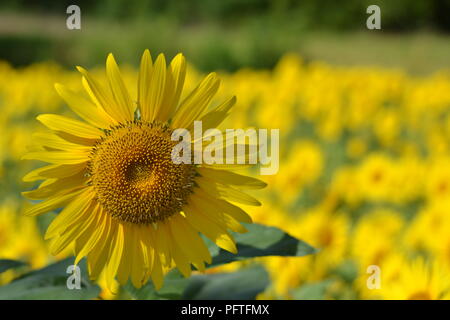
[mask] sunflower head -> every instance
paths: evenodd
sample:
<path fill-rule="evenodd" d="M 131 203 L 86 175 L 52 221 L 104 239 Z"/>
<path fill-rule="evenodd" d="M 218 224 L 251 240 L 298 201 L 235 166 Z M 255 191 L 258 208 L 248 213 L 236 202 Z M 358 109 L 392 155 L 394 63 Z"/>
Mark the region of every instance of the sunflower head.
<path fill-rule="evenodd" d="M 44 161 L 48 164 L 31 172 L 24 177 L 25 181 L 44 180 L 37 189 L 23 193 L 28 198 L 41 201 L 28 209 L 27 215 L 37 215 L 60 208 L 64 208 L 48 227 L 45 237 L 51 240 L 51 252 L 56 255 L 71 244 L 75 248 L 76 262 L 86 256 L 90 277 L 95 280 L 101 273 L 109 284 L 116 278 L 122 285 L 130 279 L 139 288 L 151 278 L 157 287 L 161 287 L 165 272 L 176 266 L 186 277 L 190 274 L 192 265 L 201 271 L 212 258 L 199 233 L 203 234 L 225 250 L 235 253 L 237 248 L 229 231 L 246 232 L 241 222 L 251 222 L 251 218 L 236 204 L 261 205 L 258 201 L 245 193 L 245 189 L 261 188 L 266 185 L 258 180 L 229 171 L 233 165 L 175 163 L 172 159 L 172 152 L 177 142 L 170 139 L 174 130 L 180 128 L 192 129 L 194 121 L 202 121 L 204 128 L 213 128 L 221 123 L 235 102 L 234 96 L 214 108 L 208 107 L 219 86 L 219 80 L 214 72 L 205 77 L 192 92 L 183 95 L 186 67 L 185 58 L 179 53 L 168 66 L 162 54 L 153 62 L 148 49 L 142 56 L 137 86 L 137 97 L 131 97 L 113 56 L 109 54 L 106 64 L 107 85 L 100 83 L 85 69 L 78 67 L 87 96 L 76 93 L 60 84 L 56 84 L 56 90 L 80 119 L 48 114 L 38 116 L 38 120 L 51 130 L 47 133 L 34 135 L 35 149 L 23 158 Z"/>
<path fill-rule="evenodd" d="M 171 130 L 168 125 L 155 122 L 148 123 L 138 120 L 114 127 L 94 146 L 88 166 L 89 183 L 96 192 L 96 200 L 114 217 L 121 221 L 139 224 L 149 224 L 164 220 L 174 214 L 181 211 L 189 194 L 192 192 L 195 173 L 195 167 L 190 164 L 175 164 L 172 160 L 171 155 L 176 142 L 171 140 Z"/>

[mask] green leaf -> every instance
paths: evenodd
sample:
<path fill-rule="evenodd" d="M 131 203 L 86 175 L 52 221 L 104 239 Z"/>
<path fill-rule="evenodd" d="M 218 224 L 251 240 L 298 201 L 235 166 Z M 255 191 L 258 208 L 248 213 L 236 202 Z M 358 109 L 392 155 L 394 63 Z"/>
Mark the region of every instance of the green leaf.
<path fill-rule="evenodd" d="M 325 293 L 328 288 L 333 282 L 333 280 L 330 279 L 319 282 L 306 284 L 298 288 L 291 291 L 292 296 L 296 300 L 321 300 L 325 298 Z"/>
<path fill-rule="evenodd" d="M 236 272 L 192 276 L 188 286 L 183 296 L 184 299 L 201 300 L 250 300 L 255 299 L 258 294 L 265 290 L 269 283 L 269 278 L 267 273 L 263 267 L 258 265 L 253 267 L 246 268 Z"/>
<path fill-rule="evenodd" d="M 177 299 L 181 299 L 184 291 L 189 283 L 189 278 L 183 277 L 181 273 L 176 269 L 172 269 L 165 277 L 163 286 L 158 292 L 154 287 L 153 283 L 150 281 L 145 285 L 141 288 L 138 289 L 133 286 L 130 281 L 124 287 L 126 291 L 130 294 L 132 298 L 137 299 L 141 299 L 152 300 L 156 299 L 161 300 L 170 299 L 172 300 Z"/>
<path fill-rule="evenodd" d="M 247 233 L 233 233 L 233 237 L 235 238 L 238 250 L 238 254 L 233 254 L 219 248 L 209 240 L 206 241 L 213 258 L 212 264 L 209 267 L 220 265 L 249 258 L 269 256 L 295 256 L 299 257 L 315 253 L 317 250 L 305 242 L 291 236 L 278 228 L 265 226 L 258 224 L 244 224 L 248 231 Z"/>
<path fill-rule="evenodd" d="M 6 271 L 12 269 L 14 269 L 28 265 L 24 262 L 16 260 L 4 259 L 0 259 L 0 273 L 2 273 Z"/>
<path fill-rule="evenodd" d="M 235 261 L 239 261 L 250 258 L 268 256 L 302 256 L 314 253 L 316 250 L 306 243 L 289 235 L 280 229 L 257 224 L 244 224 L 249 231 L 243 234 L 233 233 L 233 237 L 235 238 L 238 250 L 237 254 L 230 253 L 219 248 L 212 242 L 205 238 L 205 241 L 211 253 L 213 259 L 212 264 L 207 266 L 208 268 L 224 264 Z M 177 269 L 169 272 L 165 278 L 163 286 L 158 292 L 150 281 L 140 289 L 134 288 L 130 281 L 124 288 L 134 299 L 180 299 L 188 297 L 193 295 L 186 295 L 188 286 L 192 290 L 193 286 L 199 285 L 205 279 L 213 279 L 210 275 L 200 276 L 194 276 L 190 278 L 184 278 Z M 232 276 L 224 275 L 225 279 Z M 208 288 L 205 292 L 210 292 Z M 243 292 L 246 292 L 244 287 Z"/>
<path fill-rule="evenodd" d="M 356 279 L 358 275 L 358 267 L 354 261 L 348 260 L 349 261 L 345 261 L 332 270 L 330 271 L 331 275 L 335 275 L 339 277 L 343 280 L 348 283 L 353 283 Z"/>
<path fill-rule="evenodd" d="M 0 300 L 5 300 L 22 299 L 26 300 L 35 299 L 44 300 L 49 299 L 53 300 L 76 299 L 91 299 L 97 297 L 100 291 L 100 287 L 89 282 L 87 275 L 86 265 L 84 260 L 79 263 L 81 274 L 81 288 L 70 290 L 67 286 L 68 278 L 73 274 L 66 272 L 68 267 L 74 263 L 73 258 L 68 258 L 38 270 L 30 272 L 22 276 L 8 284 L 0 287 Z"/>

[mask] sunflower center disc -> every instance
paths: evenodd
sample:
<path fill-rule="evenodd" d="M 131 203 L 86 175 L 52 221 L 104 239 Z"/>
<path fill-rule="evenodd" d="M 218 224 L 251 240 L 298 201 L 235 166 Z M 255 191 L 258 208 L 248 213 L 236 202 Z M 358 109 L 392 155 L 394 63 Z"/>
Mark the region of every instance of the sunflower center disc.
<path fill-rule="evenodd" d="M 180 211 L 188 196 L 192 192 L 195 169 L 191 164 L 174 164 L 171 157 L 173 147 L 179 142 L 171 140 L 171 131 L 167 126 L 156 123 L 147 123 L 136 121 L 118 126 L 108 132 L 94 148 L 89 163 L 90 182 L 96 193 L 96 199 L 111 216 L 125 222 L 129 222 L 137 224 L 148 224 L 163 220 Z"/>

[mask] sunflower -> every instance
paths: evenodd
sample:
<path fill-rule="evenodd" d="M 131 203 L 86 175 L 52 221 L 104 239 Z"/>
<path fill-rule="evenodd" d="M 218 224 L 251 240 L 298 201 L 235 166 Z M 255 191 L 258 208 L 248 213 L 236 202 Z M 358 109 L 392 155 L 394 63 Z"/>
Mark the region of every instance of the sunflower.
<path fill-rule="evenodd" d="M 205 270 L 205 263 L 211 263 L 211 255 L 200 234 L 201 233 L 226 251 L 237 253 L 236 245 L 229 231 L 246 232 L 241 222 L 251 223 L 251 217 L 237 205 L 261 205 L 258 201 L 241 190 L 264 188 L 265 182 L 229 171 L 234 165 L 174 163 L 170 155 L 177 141 L 172 141 L 171 136 L 177 127 L 192 130 L 194 121 L 201 120 L 204 128 L 214 128 L 222 122 L 236 101 L 234 96 L 214 108 L 208 107 L 219 86 L 219 79 L 215 73 L 210 74 L 190 93 L 181 100 L 186 71 L 186 63 L 182 54 L 178 54 L 167 67 L 163 53 L 153 62 L 150 53 L 147 49 L 142 56 L 137 86 L 137 103 L 131 98 L 113 55 L 109 53 L 106 63 L 106 74 L 108 86 L 104 86 L 82 67 L 76 67 L 82 76 L 82 84 L 88 95 L 80 95 L 60 84 L 55 84 L 56 91 L 83 121 L 54 114 L 39 115 L 37 119 L 52 131 L 33 135 L 37 147 L 23 157 L 50 163 L 29 173 L 23 179 L 29 181 L 44 180 L 37 189 L 23 193 L 27 198 L 41 201 L 28 209 L 26 215 L 35 216 L 60 208 L 60 212 L 48 227 L 44 239 L 51 239 L 50 248 L 52 254 L 57 254 L 69 246 L 74 246 L 75 264 L 86 256 L 89 275 L 94 281 L 102 274 L 111 286 L 115 278 L 123 285 L 130 279 L 134 287 L 142 287 L 150 278 L 158 289 L 162 286 L 165 273 L 176 266 L 185 277 L 190 276 L 193 265 L 199 271 Z"/>
<path fill-rule="evenodd" d="M 398 259 L 395 256 L 387 260 L 382 267 L 382 275 L 381 288 L 373 292 L 374 295 L 378 293 L 383 299 L 400 300 L 446 300 L 450 299 L 450 279 L 446 270 L 440 261 L 432 259 L 426 259 L 422 257 L 418 257 L 410 261 L 404 257 Z"/>

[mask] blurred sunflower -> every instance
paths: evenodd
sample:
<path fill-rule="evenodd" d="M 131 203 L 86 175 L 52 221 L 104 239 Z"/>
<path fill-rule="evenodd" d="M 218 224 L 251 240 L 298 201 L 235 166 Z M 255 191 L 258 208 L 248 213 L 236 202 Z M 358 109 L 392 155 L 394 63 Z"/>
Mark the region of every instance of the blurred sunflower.
<path fill-rule="evenodd" d="M 419 257 L 411 261 L 404 259 L 402 264 L 397 261 L 392 265 L 386 265 L 382 270 L 386 269 L 387 276 L 386 283 L 382 283 L 381 288 L 378 293 L 383 299 L 404 300 L 449 300 L 450 284 L 448 275 L 442 265 L 436 261 L 426 261 L 423 257 Z"/>
<path fill-rule="evenodd" d="M 74 246 L 76 264 L 86 255 L 89 273 L 92 279 L 97 279 L 103 270 L 110 288 L 116 276 L 122 285 L 130 278 L 134 286 L 140 287 L 151 278 L 157 288 L 161 287 L 165 273 L 175 266 L 187 277 L 191 272 L 191 264 L 201 271 L 211 262 L 210 253 L 199 235 L 199 231 L 220 247 L 233 253 L 237 251 L 234 240 L 228 231 L 246 232 L 240 222 L 251 222 L 251 218 L 240 208 L 230 202 L 252 205 L 261 205 L 258 201 L 240 190 L 262 188 L 266 185 L 258 180 L 228 171 L 233 165 L 211 165 L 175 164 L 171 157 L 173 148 L 179 142 L 170 140 L 175 128 L 192 129 L 194 120 L 201 120 L 204 130 L 215 127 L 221 123 L 235 102 L 234 96 L 208 112 L 209 103 L 219 88 L 219 78 L 212 72 L 189 94 L 179 103 L 186 72 L 185 58 L 178 54 L 167 67 L 164 55 L 159 55 L 154 63 L 147 49 L 142 56 L 137 87 L 137 106 L 131 98 L 112 54 L 107 57 L 106 73 L 110 88 L 105 88 L 84 69 L 79 67 L 83 85 L 91 100 L 89 100 L 59 84 L 55 85 L 57 92 L 85 122 L 53 114 L 38 115 L 37 119 L 54 132 L 34 135 L 38 149 L 25 155 L 23 159 L 34 159 L 52 163 L 26 174 L 24 181 L 44 180 L 37 189 L 23 193 L 28 199 L 45 200 L 31 207 L 26 213 L 33 216 L 64 207 L 48 228 L 45 238 L 52 239 L 50 250 L 55 255 L 70 245 Z"/>

